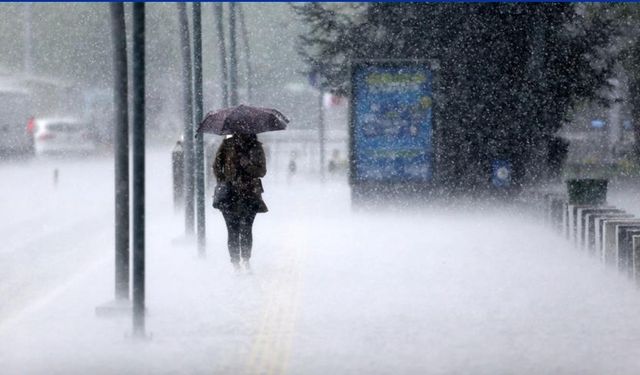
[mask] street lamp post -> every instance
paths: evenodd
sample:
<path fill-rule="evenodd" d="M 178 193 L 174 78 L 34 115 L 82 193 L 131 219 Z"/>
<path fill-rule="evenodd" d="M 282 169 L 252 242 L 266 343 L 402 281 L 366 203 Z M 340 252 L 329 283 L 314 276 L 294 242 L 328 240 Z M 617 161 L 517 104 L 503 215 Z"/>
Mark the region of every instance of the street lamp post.
<path fill-rule="evenodd" d="M 238 106 L 238 86 L 237 82 L 238 78 L 238 74 L 236 40 L 236 32 L 237 4 L 233 2 L 229 2 L 229 57 L 230 67 L 229 71 L 230 105 L 233 106 Z"/>
<path fill-rule="evenodd" d="M 227 58 L 223 20 L 223 5 L 220 1 L 213 4 L 215 21 L 218 40 L 219 55 L 222 77 L 222 107 L 229 107 L 229 86 L 228 71 Z"/>
<path fill-rule="evenodd" d="M 33 47 L 32 24 L 33 17 L 32 12 L 32 4 L 27 2 L 23 3 L 24 29 L 24 38 L 23 67 L 24 73 L 29 74 L 33 73 Z"/>
<path fill-rule="evenodd" d="M 145 15 L 145 3 L 134 3 L 132 15 L 133 21 L 133 48 L 132 52 L 133 62 L 133 80 L 132 84 L 133 96 L 133 135 L 132 139 L 133 149 L 133 332 L 136 337 L 143 337 L 145 333 Z"/>
<path fill-rule="evenodd" d="M 251 54 L 249 40 L 248 30 L 246 25 L 244 12 L 242 6 L 242 4 L 238 4 L 238 17 L 240 22 L 240 26 L 243 44 L 245 62 L 246 70 L 246 80 L 247 100 L 250 104 L 253 99 L 253 70 L 251 62 Z"/>
<path fill-rule="evenodd" d="M 187 236 L 193 235 L 194 231 L 194 149 L 193 110 L 192 73 L 191 51 L 188 19 L 186 7 L 186 3 L 181 2 L 177 4 L 179 13 L 180 35 L 182 61 L 183 67 L 182 71 L 183 77 L 184 136 L 184 178 L 185 200 L 185 232 Z"/>
<path fill-rule="evenodd" d="M 111 3 L 110 7 L 114 63 L 114 96 L 115 118 L 114 150 L 115 154 L 115 288 L 116 300 L 129 300 L 129 263 L 130 259 L 129 246 L 130 237 L 129 232 L 129 142 L 128 109 L 128 85 L 126 39 L 124 7 L 123 3 Z"/>
<path fill-rule="evenodd" d="M 202 39 L 201 16 L 201 2 L 193 2 L 193 81 L 194 103 L 194 123 L 196 126 L 202 121 L 203 113 L 203 91 L 202 68 Z M 203 133 L 196 134 L 195 145 L 195 187 L 196 203 L 197 231 L 197 242 L 198 252 L 201 257 L 205 256 L 206 235 L 204 197 L 204 162 Z"/>

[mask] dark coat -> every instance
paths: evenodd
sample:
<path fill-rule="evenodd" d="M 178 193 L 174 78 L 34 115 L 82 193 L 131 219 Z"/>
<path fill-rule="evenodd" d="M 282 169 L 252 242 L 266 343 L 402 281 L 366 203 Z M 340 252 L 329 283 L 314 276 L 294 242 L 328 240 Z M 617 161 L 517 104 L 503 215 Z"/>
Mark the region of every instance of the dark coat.
<path fill-rule="evenodd" d="M 218 182 L 231 182 L 231 203 L 222 210 L 241 214 L 267 212 L 268 208 L 262 198 L 263 188 L 260 178 L 266 174 L 266 159 L 261 143 L 256 140 L 247 141 L 240 137 L 234 136 L 224 140 L 217 151 L 213 167 L 214 174 Z"/>

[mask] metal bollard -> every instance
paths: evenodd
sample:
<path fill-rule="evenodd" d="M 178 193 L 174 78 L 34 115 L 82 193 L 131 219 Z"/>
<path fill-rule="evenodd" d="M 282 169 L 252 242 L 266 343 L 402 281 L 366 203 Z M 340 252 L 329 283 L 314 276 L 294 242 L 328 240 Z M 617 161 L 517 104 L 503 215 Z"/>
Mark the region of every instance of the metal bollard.
<path fill-rule="evenodd" d="M 608 215 L 625 215 L 624 211 L 616 208 L 602 208 L 600 209 L 596 209 L 583 211 L 582 234 L 581 233 L 582 238 L 580 241 L 582 248 L 593 256 L 595 249 L 595 220 L 596 218 Z"/>
<path fill-rule="evenodd" d="M 180 210 L 184 205 L 185 192 L 184 189 L 184 152 L 182 144 L 182 141 L 178 140 L 172 152 L 172 166 L 173 188 L 173 194 L 174 210 Z"/>
<path fill-rule="evenodd" d="M 632 250 L 633 254 L 632 257 L 633 261 L 632 265 L 633 271 L 632 270 L 633 277 L 636 283 L 636 285 L 640 285 L 640 235 L 632 235 Z"/>
<path fill-rule="evenodd" d="M 604 234 L 604 227 L 605 223 L 609 220 L 625 219 L 629 219 L 633 218 L 633 215 L 625 213 L 615 213 L 611 214 L 604 214 L 595 216 L 594 221 L 594 255 L 604 261 L 604 254 L 603 256 L 604 246 Z"/>
<path fill-rule="evenodd" d="M 611 212 L 611 210 L 617 210 L 612 206 L 592 206 L 586 207 L 578 208 L 576 218 L 576 234 L 574 238 L 574 245 L 579 249 L 583 249 L 583 240 L 585 235 L 586 229 L 586 219 L 588 215 L 596 213 L 602 213 Z"/>
<path fill-rule="evenodd" d="M 629 225 L 640 226 L 640 221 L 635 218 L 630 218 L 626 219 L 617 219 L 605 220 L 602 227 L 601 239 L 602 243 L 602 259 L 605 264 L 614 266 L 620 270 L 621 262 L 618 244 L 618 231 L 620 226 L 625 225 Z"/>
<path fill-rule="evenodd" d="M 637 223 L 627 225 L 625 224 L 616 226 L 616 239 L 615 237 L 617 251 L 618 267 L 619 271 L 627 274 L 627 276 L 632 277 L 633 259 L 633 255 L 632 236 L 636 235 L 640 235 L 640 222 L 635 222 Z"/>

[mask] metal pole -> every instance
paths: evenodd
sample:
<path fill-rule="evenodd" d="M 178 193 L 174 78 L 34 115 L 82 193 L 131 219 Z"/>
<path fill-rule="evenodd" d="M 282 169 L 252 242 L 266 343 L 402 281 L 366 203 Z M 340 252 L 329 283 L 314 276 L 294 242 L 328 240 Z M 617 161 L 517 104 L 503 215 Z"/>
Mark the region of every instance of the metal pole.
<path fill-rule="evenodd" d="M 325 137 L 326 139 L 325 130 L 325 126 L 323 104 L 323 91 L 319 89 L 319 105 L 318 109 L 319 113 L 318 117 L 319 125 L 319 142 L 320 154 L 319 152 L 320 158 L 320 172 L 321 180 L 325 180 Z"/>
<path fill-rule="evenodd" d="M 213 4 L 217 32 L 220 61 L 222 76 L 222 103 L 225 108 L 229 106 L 229 83 L 228 72 L 227 57 L 224 32 L 223 17 L 223 5 L 220 1 Z"/>
<path fill-rule="evenodd" d="M 24 73 L 31 74 L 33 69 L 33 50 L 32 23 L 32 3 L 23 3 L 24 29 L 24 46 L 23 65 Z"/>
<path fill-rule="evenodd" d="M 229 4 L 229 53 L 230 70 L 229 68 L 230 101 L 230 106 L 238 106 L 238 94 L 237 75 L 238 71 L 237 62 L 236 37 L 236 17 L 237 13 L 236 8 L 237 5 L 234 1 Z"/>
<path fill-rule="evenodd" d="M 196 126 L 202 121 L 203 113 L 203 91 L 202 68 L 202 38 L 201 15 L 201 2 L 193 2 L 193 67 L 194 71 L 193 80 L 194 102 L 194 123 Z M 203 258 L 205 254 L 206 236 L 205 218 L 204 193 L 204 157 L 203 134 L 201 133 L 196 135 L 195 144 L 195 177 L 197 232 L 198 254 Z"/>
<path fill-rule="evenodd" d="M 250 104 L 253 99 L 253 71 L 251 63 L 250 45 L 249 43 L 248 32 L 245 21 L 244 12 L 242 6 L 242 4 L 238 4 L 237 7 L 242 37 L 243 45 L 245 53 L 246 76 L 247 92 L 247 100 Z"/>
<path fill-rule="evenodd" d="M 177 3 L 179 13 L 180 35 L 183 69 L 183 94 L 184 116 L 184 176 L 185 180 L 184 184 L 185 192 L 185 232 L 188 237 L 194 235 L 194 153 L 193 108 L 192 76 L 191 52 L 188 19 L 186 7 L 186 3 Z"/>
<path fill-rule="evenodd" d="M 123 3 L 110 3 L 110 7 L 113 49 L 114 77 L 115 132 L 114 137 L 115 171 L 115 291 L 116 299 L 129 299 L 130 268 L 129 263 L 130 259 L 129 244 L 130 239 L 129 232 L 129 139 L 128 112 L 128 84 L 125 17 Z"/>
<path fill-rule="evenodd" d="M 134 3 L 132 15 L 133 21 L 133 82 L 132 86 L 133 94 L 133 198 L 133 330 L 135 336 L 144 336 L 145 328 L 145 15 L 145 3 Z"/>

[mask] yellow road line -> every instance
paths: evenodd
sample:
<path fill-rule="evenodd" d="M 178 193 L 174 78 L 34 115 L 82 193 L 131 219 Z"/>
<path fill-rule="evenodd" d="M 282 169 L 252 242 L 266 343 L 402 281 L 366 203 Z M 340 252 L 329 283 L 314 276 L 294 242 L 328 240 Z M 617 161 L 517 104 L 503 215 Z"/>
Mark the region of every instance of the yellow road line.
<path fill-rule="evenodd" d="M 266 285 L 267 298 L 259 328 L 253 342 L 252 349 L 247 367 L 247 374 L 266 375 L 285 374 L 287 369 L 292 347 L 300 300 L 302 280 L 302 259 L 307 247 L 305 242 L 306 236 L 298 231 L 299 228 L 294 228 L 288 233 L 297 233 L 296 239 L 303 239 L 296 244 L 291 241 L 284 247 L 283 272 L 278 275 Z"/>

